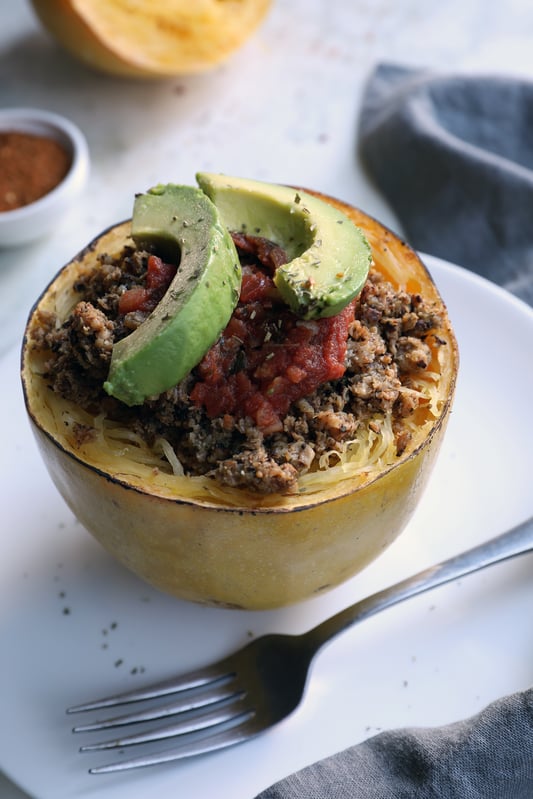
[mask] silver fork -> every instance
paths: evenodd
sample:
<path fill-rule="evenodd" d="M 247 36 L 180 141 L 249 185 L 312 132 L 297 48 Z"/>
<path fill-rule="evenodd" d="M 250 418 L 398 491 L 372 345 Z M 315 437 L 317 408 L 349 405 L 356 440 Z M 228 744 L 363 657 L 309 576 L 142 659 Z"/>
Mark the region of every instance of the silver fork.
<path fill-rule="evenodd" d="M 533 517 L 513 529 L 450 559 L 444 561 L 358 602 L 301 635 L 269 634 L 256 639 L 237 652 L 210 666 L 140 689 L 69 708 L 68 713 L 96 710 L 148 699 L 155 700 L 177 694 L 172 702 L 157 702 L 148 709 L 74 727 L 74 732 L 99 731 L 136 723 L 176 718 L 172 724 L 160 724 L 137 733 L 83 746 L 80 751 L 119 749 L 132 745 L 181 737 L 180 745 L 90 769 L 93 774 L 111 772 L 164 763 L 224 748 L 247 740 L 270 728 L 296 710 L 303 696 L 310 664 L 318 650 L 340 632 L 374 614 L 406 599 L 496 563 L 533 550 Z"/>

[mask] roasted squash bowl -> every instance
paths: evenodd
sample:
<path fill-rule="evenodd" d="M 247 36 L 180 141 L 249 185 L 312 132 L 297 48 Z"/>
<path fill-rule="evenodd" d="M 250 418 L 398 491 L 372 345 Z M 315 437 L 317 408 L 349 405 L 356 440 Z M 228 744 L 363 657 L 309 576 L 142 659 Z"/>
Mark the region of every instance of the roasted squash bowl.
<path fill-rule="evenodd" d="M 101 72 L 125 77 L 158 78 L 203 72 L 223 62 L 249 38 L 263 20 L 270 7 L 271 0 L 170 0 L 125 2 L 121 0 L 32 0 L 33 7 L 44 26 L 71 55 Z"/>
<path fill-rule="evenodd" d="M 225 491 L 207 478 L 180 477 L 130 457 L 129 442 L 106 442 L 99 435 L 80 445 L 72 433 L 75 425 L 99 426 L 99 420 L 88 419 L 74 405 L 58 398 L 48 387 L 43 372 L 42 354 L 31 343 L 39 313 L 53 311 L 63 319 L 75 302 L 73 284 L 79 275 L 95 266 L 98 252 L 118 253 L 128 238 L 129 222 L 110 228 L 61 270 L 36 303 L 29 317 L 22 353 L 22 381 L 26 407 L 42 456 L 57 488 L 77 518 L 113 557 L 153 586 L 176 597 L 212 605 L 249 609 L 264 609 L 285 606 L 319 594 L 352 577 L 383 552 L 402 531 L 417 506 L 441 444 L 452 405 L 458 367 L 457 344 L 446 311 L 430 275 L 414 251 L 382 225 L 355 208 L 322 196 L 343 210 L 364 230 L 372 248 L 375 265 L 392 283 L 435 302 L 442 308 L 443 318 L 429 371 L 430 396 L 417 413 L 412 441 L 401 455 L 361 466 L 354 472 L 335 462 L 327 471 L 327 479 L 311 473 L 301 478 L 298 494 L 259 496 L 236 489 Z"/>

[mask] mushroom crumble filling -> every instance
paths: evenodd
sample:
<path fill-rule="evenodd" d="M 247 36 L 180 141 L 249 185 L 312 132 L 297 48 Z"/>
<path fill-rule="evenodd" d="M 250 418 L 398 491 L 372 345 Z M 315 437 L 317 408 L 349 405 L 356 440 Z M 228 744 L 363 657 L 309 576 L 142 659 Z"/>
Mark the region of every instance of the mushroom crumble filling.
<path fill-rule="evenodd" d="M 261 494 L 297 492 L 299 477 L 346 448 L 365 424 L 379 434 L 381 420 L 390 419 L 398 458 L 410 444 L 412 423 L 418 408 L 429 400 L 417 387 L 417 376 L 431 369 L 434 350 L 444 343 L 437 334 L 444 320 L 438 306 L 415 293 L 397 289 L 372 267 L 362 292 L 338 316 L 306 322 L 293 314 L 281 300 L 272 279 L 275 269 L 287 260 L 283 249 L 260 237 L 233 234 L 244 272 L 239 302 L 226 329 L 197 366 L 178 385 L 138 406 L 128 407 L 104 391 L 114 344 L 140 326 L 160 300 L 178 266 L 165 264 L 152 253 L 126 245 L 119 257 L 101 255 L 97 269 L 77 281 L 74 288 L 79 299 L 64 322 L 53 313 L 39 312 L 30 345 L 44 356 L 44 376 L 51 390 L 94 415 L 112 419 L 140 436 L 150 446 L 162 439 L 172 448 L 172 460 L 186 476 L 209 476 L 221 484 Z M 92 435 L 91 428 L 78 429 L 80 444 Z"/>

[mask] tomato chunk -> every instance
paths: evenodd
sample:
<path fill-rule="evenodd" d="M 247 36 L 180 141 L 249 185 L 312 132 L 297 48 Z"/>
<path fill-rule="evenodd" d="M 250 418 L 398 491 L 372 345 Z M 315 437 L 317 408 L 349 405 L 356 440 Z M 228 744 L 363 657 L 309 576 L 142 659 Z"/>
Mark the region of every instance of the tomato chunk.
<path fill-rule="evenodd" d="M 164 295 L 177 271 L 177 265 L 167 263 L 157 256 L 149 255 L 147 265 L 147 272 L 145 277 L 144 286 L 135 286 L 125 291 L 119 299 L 118 310 L 121 315 L 137 311 L 149 312 L 153 310 Z"/>

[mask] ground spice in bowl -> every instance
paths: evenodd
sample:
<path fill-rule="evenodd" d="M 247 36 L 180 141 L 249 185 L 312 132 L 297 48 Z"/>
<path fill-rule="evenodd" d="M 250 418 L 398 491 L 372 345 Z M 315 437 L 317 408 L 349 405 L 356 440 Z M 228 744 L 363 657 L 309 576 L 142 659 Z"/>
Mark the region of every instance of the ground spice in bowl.
<path fill-rule="evenodd" d="M 71 165 L 71 157 L 65 148 L 57 141 L 49 137 L 20 131 L 0 131 L 0 212 L 10 211 L 32 203 L 49 193 L 64 179 Z"/>

